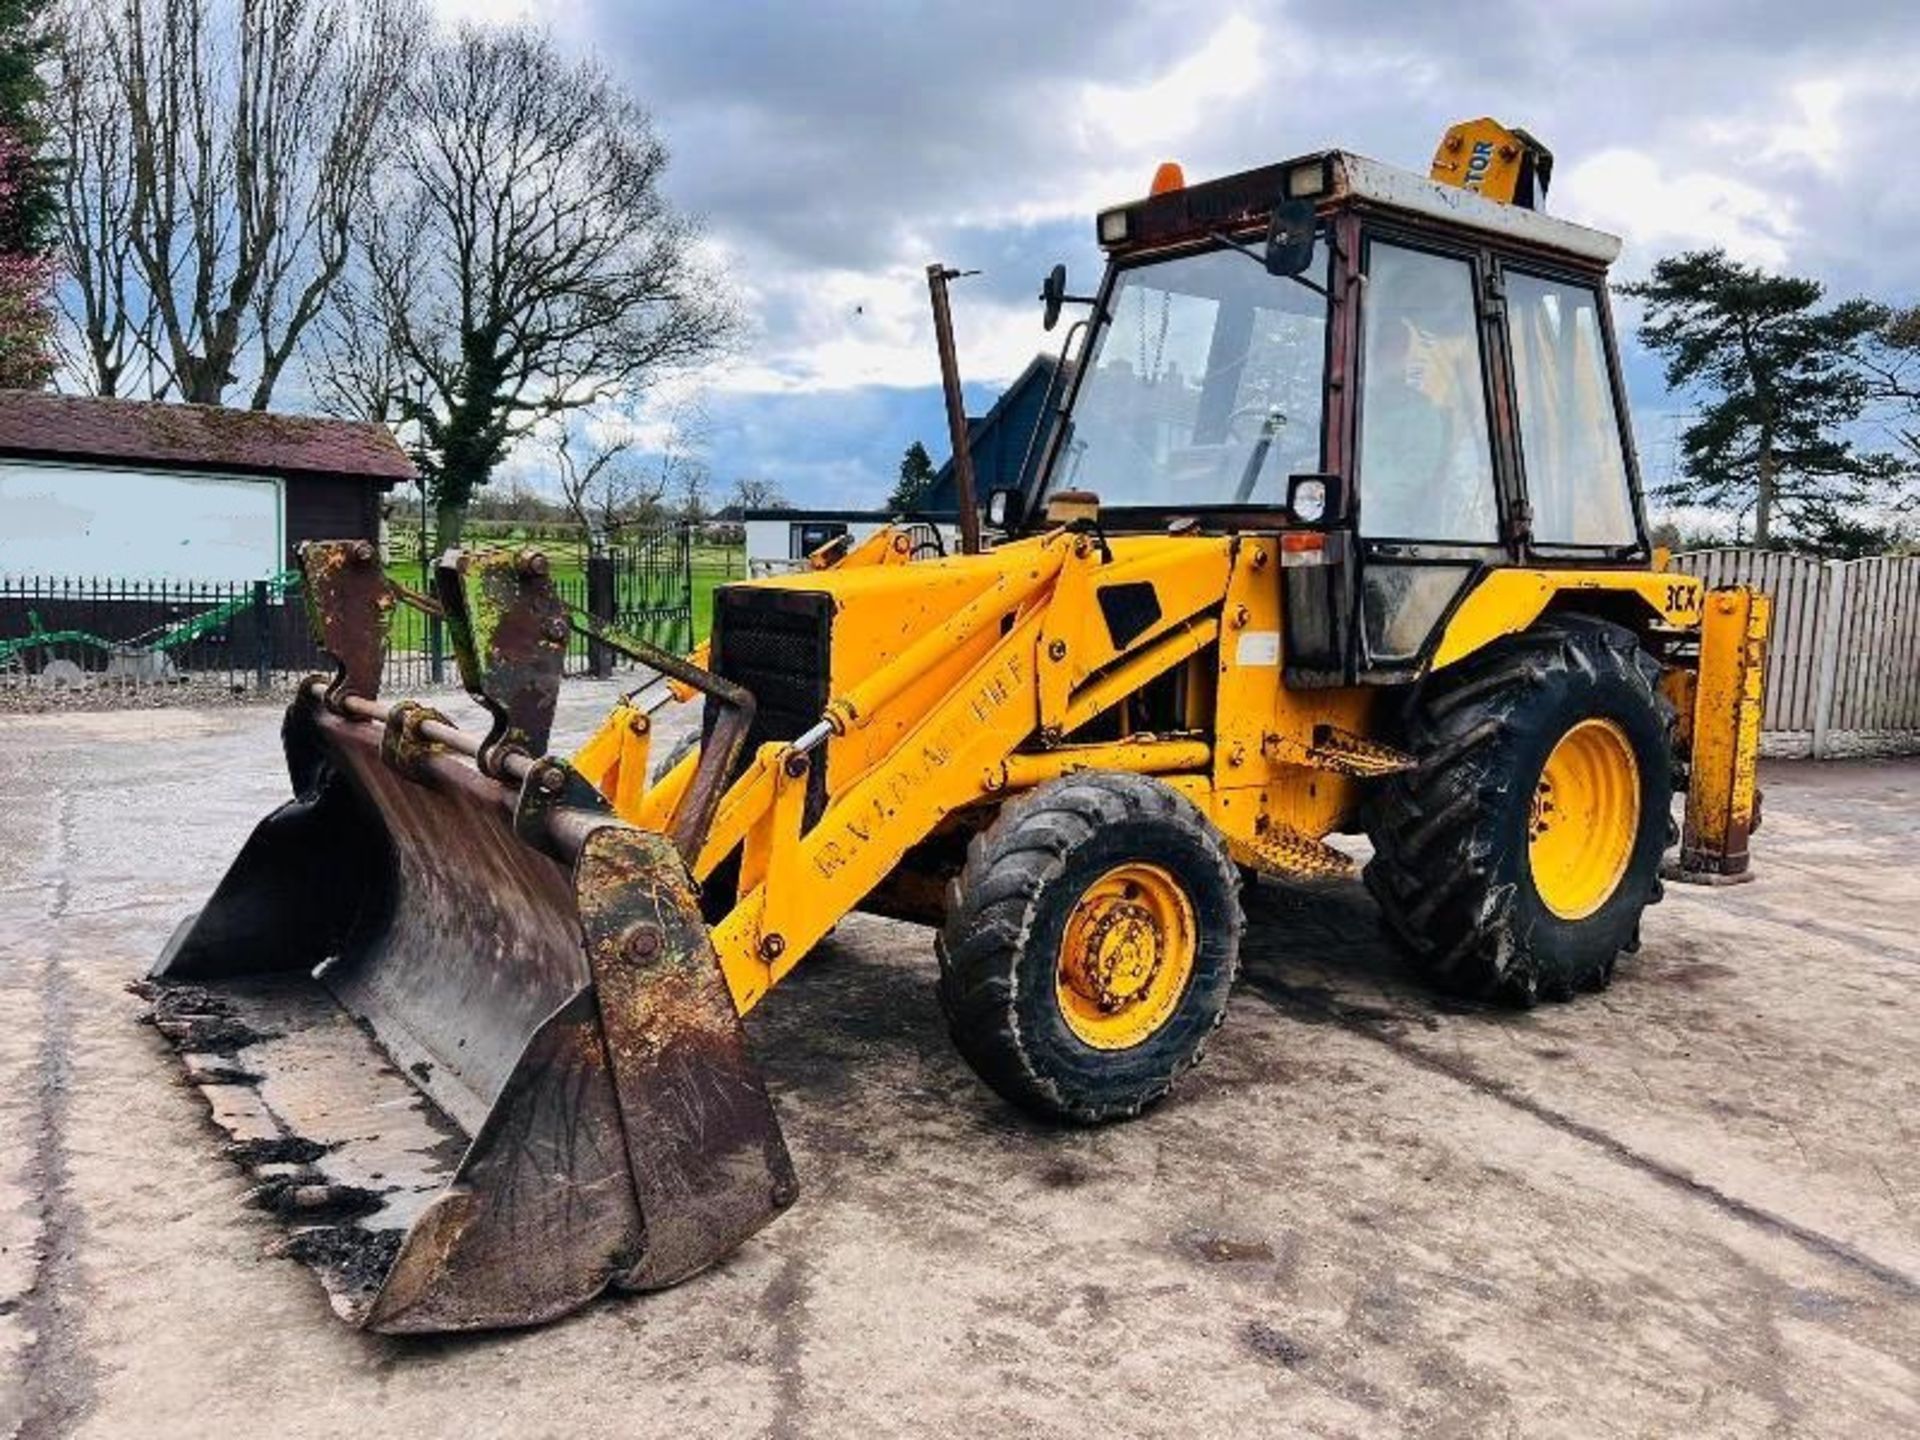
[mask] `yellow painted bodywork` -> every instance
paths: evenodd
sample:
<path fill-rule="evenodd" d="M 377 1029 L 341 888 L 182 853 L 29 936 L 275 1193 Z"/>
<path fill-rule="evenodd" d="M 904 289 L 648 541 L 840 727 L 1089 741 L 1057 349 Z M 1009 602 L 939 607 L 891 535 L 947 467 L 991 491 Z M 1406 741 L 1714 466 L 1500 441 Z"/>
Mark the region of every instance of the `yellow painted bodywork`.
<path fill-rule="evenodd" d="M 1679 878 L 1741 878 L 1749 872 L 1748 838 L 1755 820 L 1766 642 L 1770 625 L 1771 601 L 1766 595 L 1734 587 L 1711 592 L 1706 599 L 1690 726 L 1690 784 L 1683 828 Z"/>
<path fill-rule="evenodd" d="M 1364 779 L 1411 762 L 1372 742 L 1395 696 L 1379 686 L 1291 688 L 1285 683 L 1279 534 L 1096 537 L 1068 527 L 981 554 L 901 563 L 890 539 L 862 545 L 830 568 L 750 583 L 829 595 L 833 605 L 825 746 L 803 757 L 789 743 L 764 744 L 724 795 L 693 873 L 705 881 L 736 851 L 741 859 L 736 903 L 713 927 L 714 943 L 738 1008 L 749 1010 L 838 922 L 887 880 L 911 849 L 945 827 L 979 828 L 1005 799 L 1081 768 L 1150 773 L 1188 797 L 1218 828 L 1239 863 L 1303 874 L 1345 874 L 1351 863 L 1323 837 L 1354 828 Z M 1688 577 L 1633 570 L 1512 570 L 1488 571 L 1444 626 L 1432 664 L 1438 669 L 1530 624 L 1553 605 L 1639 615 L 1648 628 L 1680 635 L 1700 628 L 1701 586 Z M 618 708 L 577 759 L 625 818 L 658 830 L 673 813 L 697 763 L 694 754 L 636 795 L 630 776 L 644 772 L 646 732 Z M 1126 702 L 1169 674 L 1183 687 L 1180 724 L 1163 734 L 1140 732 Z M 1151 587 L 1152 612 L 1137 610 L 1116 641 L 1100 592 L 1134 584 Z M 808 776 L 826 765 L 825 808 L 807 825 Z M 1712 758 L 1696 744 L 1697 768 Z"/>
<path fill-rule="evenodd" d="M 1056 970 L 1056 995 L 1061 1015 L 1069 1030 L 1090 1047 L 1101 1050 L 1129 1050 L 1151 1039 L 1173 1016 L 1192 976 L 1199 947 L 1198 925 L 1191 899 L 1173 875 L 1158 864 L 1142 861 L 1117 865 L 1095 879 L 1076 902 L 1065 923 Z"/>
<path fill-rule="evenodd" d="M 1499 203 L 1512 204 L 1518 195 L 1529 153 L 1541 154 L 1537 141 L 1486 116 L 1452 125 L 1440 140 L 1430 167 L 1429 179 L 1476 192 Z"/>
<path fill-rule="evenodd" d="M 571 764 L 611 802 L 617 814 L 638 815 L 647 790 L 651 728 L 651 721 L 645 712 L 623 699 L 612 708 L 596 731 L 572 757 Z"/>
<path fill-rule="evenodd" d="M 1696 577 L 1645 570 L 1561 570 L 1515 568 L 1490 570 L 1456 608 L 1443 627 L 1430 664 L 1437 671 L 1475 653 L 1498 638 L 1525 630 L 1556 602 L 1575 611 L 1601 597 L 1623 597 L 1645 622 L 1679 631 L 1699 627 L 1704 586 Z"/>

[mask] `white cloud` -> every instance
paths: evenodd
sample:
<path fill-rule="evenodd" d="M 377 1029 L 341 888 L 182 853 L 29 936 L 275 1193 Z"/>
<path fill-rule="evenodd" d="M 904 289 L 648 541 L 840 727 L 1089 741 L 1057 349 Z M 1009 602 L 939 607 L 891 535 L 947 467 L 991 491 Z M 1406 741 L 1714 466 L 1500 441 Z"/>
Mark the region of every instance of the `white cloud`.
<path fill-rule="evenodd" d="M 1505 6 L 1500 25 L 1462 27 L 1455 12 L 1410 0 L 1232 0 L 1211 14 L 1148 0 L 972 0 L 902 6 L 895 0 L 832 0 L 745 12 L 707 0 L 483 0 L 493 15 L 531 12 L 572 48 L 600 59 L 649 106 L 674 153 L 668 193 L 706 219 L 717 250 L 728 256 L 753 333 L 717 384 L 716 416 L 755 415 L 753 433 L 716 432 L 716 467 L 730 443 L 785 456 L 821 443 L 821 416 L 834 416 L 832 460 L 793 460 L 794 498 L 883 484 L 897 457 L 907 387 L 927 387 L 937 374 L 922 267 L 935 257 L 987 271 L 954 287 L 962 371 L 983 386 L 1011 376 L 1045 343 L 1030 296 L 1045 265 L 1064 258 L 1083 290 L 1097 261 L 1090 219 L 1103 206 L 1142 195 L 1158 160 L 1179 159 L 1195 181 L 1335 143 L 1420 171 L 1448 122 L 1484 112 L 1526 126 L 1555 147 L 1561 163 L 1548 208 L 1627 238 L 1624 278 L 1680 248 L 1721 245 L 1743 259 L 1823 278 L 1834 291 L 1911 299 L 1920 283 L 1920 171 L 1906 155 L 1920 120 L 1920 6 L 1883 0 L 1755 0 L 1684 7 L 1588 0 Z M 1636 384 L 1658 406 L 1657 368 L 1640 359 Z M 880 398 L 869 412 L 852 399 L 863 390 Z"/>
<path fill-rule="evenodd" d="M 1832 173 L 1839 167 L 1846 138 L 1839 113 L 1850 88 L 1837 78 L 1801 82 L 1788 88 L 1797 113 L 1773 129 L 1760 155 L 1763 161 L 1805 160 L 1820 170 Z"/>
<path fill-rule="evenodd" d="M 779 314 L 779 335 L 769 335 L 764 324 L 747 340 L 741 357 L 714 375 L 715 388 L 728 391 L 793 393 L 867 385 L 917 386 L 935 383 L 939 379 L 925 266 L 895 265 L 876 273 L 845 270 L 808 272 L 802 279 L 780 278 L 750 282 L 742 305 L 749 315 Z M 969 293 L 966 278 L 951 282 L 956 341 L 967 380 L 1005 381 L 1023 369 L 1042 339 L 1037 304 L 1017 308 Z"/>
<path fill-rule="evenodd" d="M 1061 183 L 1030 189 L 1011 177 L 1003 188 L 938 216 L 900 225 L 896 252 L 931 257 L 945 253 L 944 236 L 957 228 L 987 229 L 1091 218 L 1100 206 L 1144 192 L 1163 147 L 1206 128 L 1226 106 L 1268 77 L 1260 26 L 1238 14 L 1223 21 L 1192 50 L 1137 84 L 1082 83 L 1062 122 Z M 895 263 L 879 270 L 821 269 L 749 281 L 743 305 L 749 314 L 778 315 L 778 332 L 763 325 L 745 358 L 716 375 L 716 389 L 789 393 L 867 385 L 918 386 L 938 381 L 924 263 Z M 985 297 L 963 279 L 953 286 L 955 325 L 963 372 L 968 380 L 1003 382 L 1020 372 L 1045 340 L 1034 304 L 1013 305 Z M 993 157 L 982 155 L 983 168 L 992 171 Z M 736 258 L 735 274 L 747 273 Z"/>
<path fill-rule="evenodd" d="M 1089 82 L 1082 87 L 1079 106 L 1083 142 L 1096 151 L 1102 144 L 1115 142 L 1131 148 L 1150 147 L 1179 141 L 1258 85 L 1266 75 L 1262 27 L 1242 15 L 1233 15 L 1217 27 L 1196 50 L 1153 79 L 1129 87 Z"/>
<path fill-rule="evenodd" d="M 1678 169 L 1661 163 L 1654 155 L 1630 148 L 1610 148 L 1578 162 L 1556 177 L 1553 193 L 1555 211 L 1627 238 L 1631 247 L 1627 270 L 1643 269 L 1659 251 L 1677 246 L 1722 247 L 1736 258 L 1771 267 L 1784 265 L 1797 229 L 1795 199 L 1724 174 L 1699 168 Z"/>

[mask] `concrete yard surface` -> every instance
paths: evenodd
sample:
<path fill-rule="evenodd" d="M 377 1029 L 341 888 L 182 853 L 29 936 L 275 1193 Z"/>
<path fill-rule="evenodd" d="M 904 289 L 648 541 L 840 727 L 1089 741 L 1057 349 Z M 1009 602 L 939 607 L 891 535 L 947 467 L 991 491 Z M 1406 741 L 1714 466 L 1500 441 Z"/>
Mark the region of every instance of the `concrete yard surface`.
<path fill-rule="evenodd" d="M 949 1045 L 934 996 L 931 934 L 896 922 L 852 917 L 748 1021 L 802 1180 L 799 1204 L 715 1269 L 669 1292 L 605 1299 L 563 1323 L 507 1335 L 407 1343 L 362 1335 L 335 1320 L 310 1272 L 270 1253 L 279 1226 L 243 1202 L 243 1175 L 220 1156 L 204 1104 L 125 988 L 212 887 L 256 820 L 285 796 L 275 710 L 245 709 L 0 717 L 0 1393 L 0 1436 L 440 1436 L 1767 1435 L 1896 1436 L 1920 1431 L 1920 760 L 1770 765 L 1753 885 L 1670 889 L 1609 992 L 1523 1014 L 1467 1008 L 1434 995 L 1402 971 L 1358 882 L 1250 892 L 1243 982 L 1204 1063 L 1166 1104 L 1133 1124 L 1078 1132 L 1032 1123 L 983 1089 Z M 612 693 L 588 684 L 566 699 L 565 738 L 578 738 Z"/>

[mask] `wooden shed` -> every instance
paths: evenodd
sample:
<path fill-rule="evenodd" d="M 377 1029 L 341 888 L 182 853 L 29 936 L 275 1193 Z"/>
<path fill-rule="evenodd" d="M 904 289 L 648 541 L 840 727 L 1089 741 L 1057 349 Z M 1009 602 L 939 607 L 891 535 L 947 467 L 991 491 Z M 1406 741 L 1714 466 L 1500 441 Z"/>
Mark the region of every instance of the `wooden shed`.
<path fill-rule="evenodd" d="M 379 538 L 383 492 L 414 479 L 414 468 L 386 427 L 373 423 L 212 407 L 0 391 L 0 574 L 113 576 L 127 579 L 234 583 L 262 578 L 290 567 L 296 545 L 313 538 Z"/>

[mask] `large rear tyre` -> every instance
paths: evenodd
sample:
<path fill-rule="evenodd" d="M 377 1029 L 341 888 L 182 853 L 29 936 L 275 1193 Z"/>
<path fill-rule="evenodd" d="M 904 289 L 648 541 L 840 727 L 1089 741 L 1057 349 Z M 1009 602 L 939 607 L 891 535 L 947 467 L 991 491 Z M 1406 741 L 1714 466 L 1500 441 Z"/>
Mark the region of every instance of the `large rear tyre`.
<path fill-rule="evenodd" d="M 946 922 L 939 941 L 941 1002 L 956 1046 L 984 1081 L 1007 1101 L 1043 1116 L 1086 1125 L 1135 1115 L 1167 1094 L 1177 1077 L 1199 1061 L 1206 1040 L 1221 1022 L 1237 967 L 1242 928 L 1238 875 L 1217 833 L 1189 801 L 1156 780 L 1124 773 L 1087 772 L 1050 783 L 1006 805 L 993 825 L 971 842 L 963 870 L 949 888 Z"/>
<path fill-rule="evenodd" d="M 1673 706 L 1658 691 L 1659 667 L 1626 628 L 1589 617 L 1555 616 L 1428 681 L 1413 703 L 1406 742 L 1421 765 L 1381 786 L 1367 808 L 1367 828 L 1377 852 L 1364 875 L 1390 929 L 1433 983 L 1456 993 L 1525 1006 L 1607 986 L 1620 953 L 1637 949 L 1641 913 L 1660 898 L 1659 861 L 1674 838 L 1671 819 Z"/>

